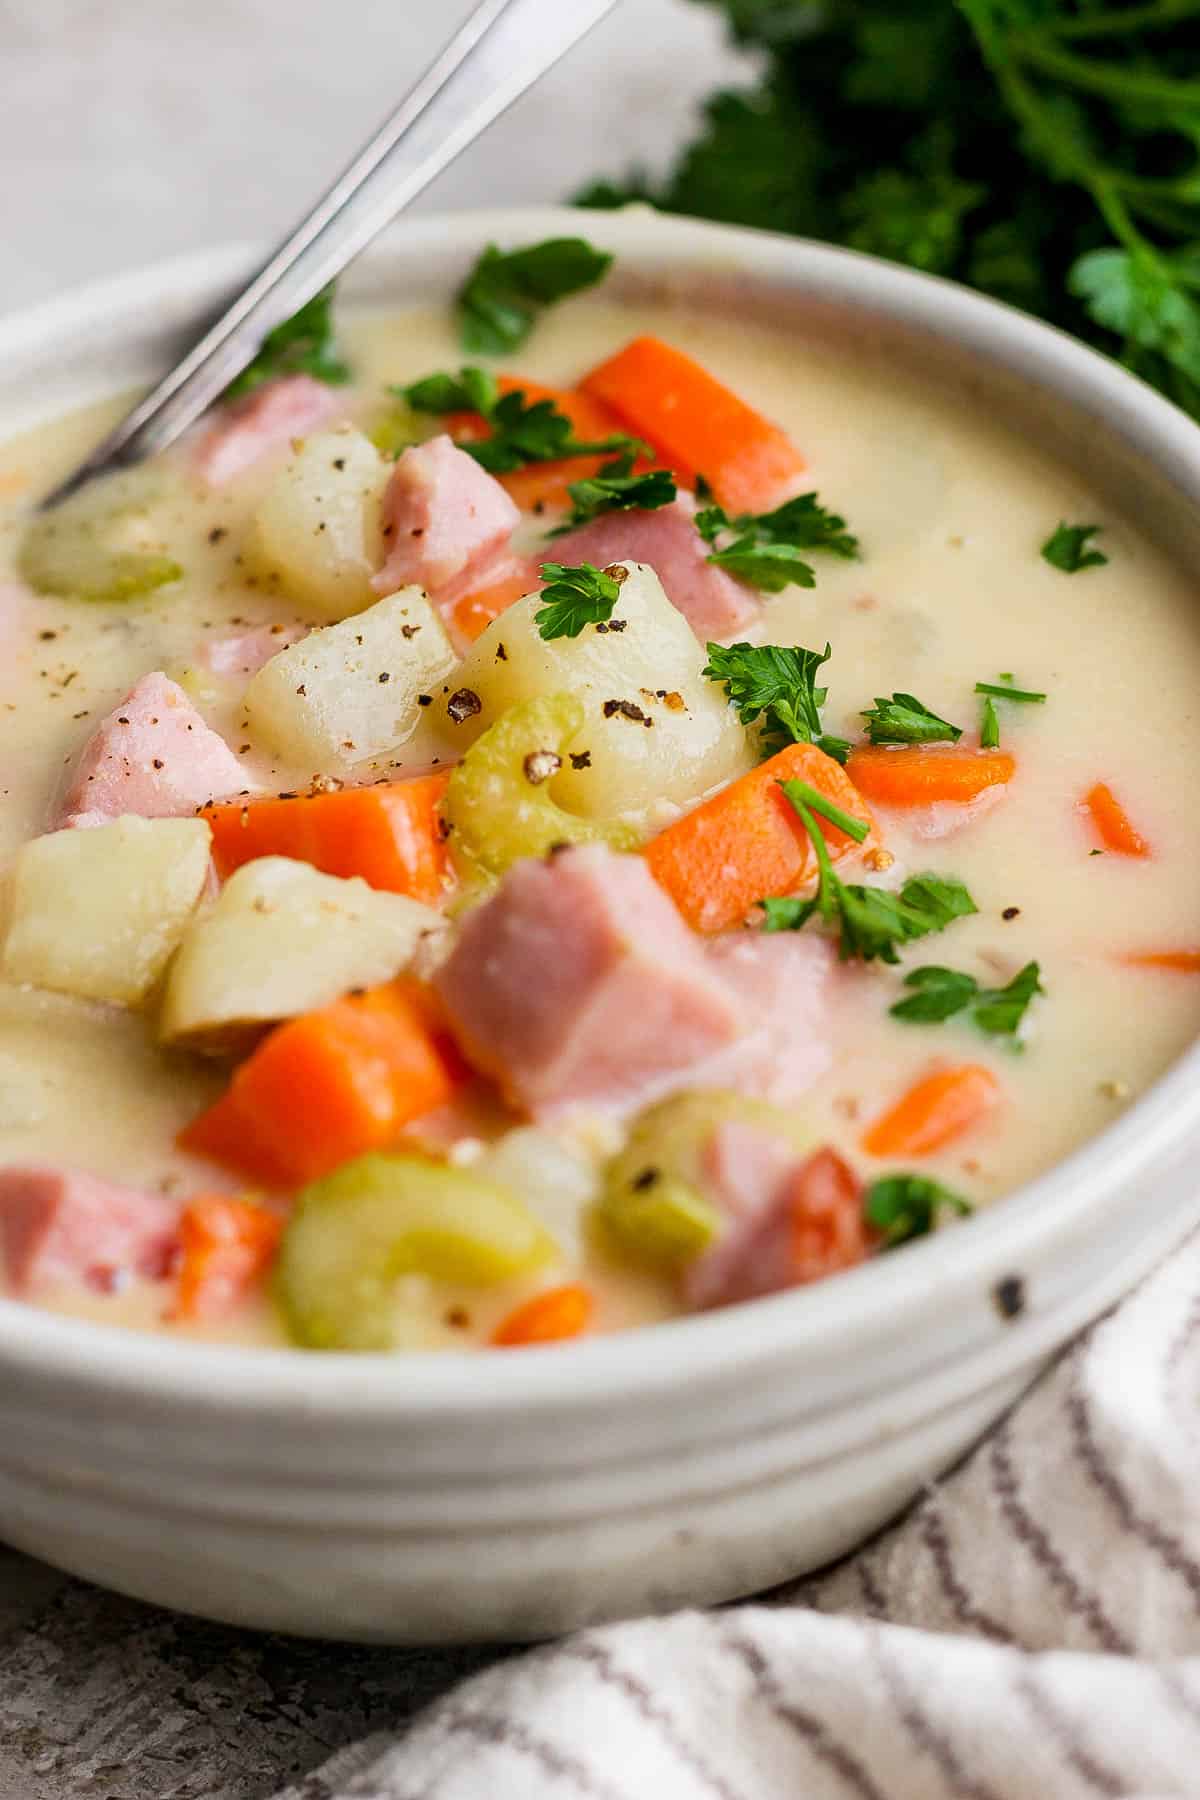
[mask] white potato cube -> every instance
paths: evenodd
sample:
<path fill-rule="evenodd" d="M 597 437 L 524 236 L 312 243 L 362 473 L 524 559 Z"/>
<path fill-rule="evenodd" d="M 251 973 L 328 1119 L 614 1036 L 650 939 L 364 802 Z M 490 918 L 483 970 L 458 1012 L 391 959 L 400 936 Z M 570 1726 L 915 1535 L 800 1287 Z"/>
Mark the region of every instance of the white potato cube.
<path fill-rule="evenodd" d="M 435 690 L 454 663 L 455 656 L 439 615 L 419 588 L 408 587 L 380 601 L 362 613 L 316 631 L 271 659 L 249 682 L 243 700 L 250 727 L 274 752 L 307 769 L 328 774 L 398 748 L 413 734 L 423 713 L 417 696 Z"/>
<path fill-rule="evenodd" d="M 374 890 L 359 878 L 344 879 L 321 873 L 308 864 L 279 856 L 247 862 L 230 877 L 213 906 L 186 933 L 168 973 L 159 1025 L 161 1041 L 209 1052 L 237 1047 L 255 1028 L 328 1004 L 350 990 L 386 981 L 405 969 L 427 934 L 444 931 L 442 915 L 404 896 Z"/>
<path fill-rule="evenodd" d="M 207 823 L 194 819 L 150 819 L 128 816 L 98 827 L 62 830 L 27 842 L 17 854 L 11 880 L 11 921 L 3 953 L 3 974 L 10 980 L 89 999 L 136 1006 L 156 983 L 200 900 L 208 876 L 211 835 Z"/>
<path fill-rule="evenodd" d="M 266 571 L 276 575 L 285 591 L 308 611 L 323 619 L 339 620 L 371 604 L 374 596 L 369 579 L 383 561 L 382 497 L 391 469 L 365 435 L 350 425 L 306 438 L 289 463 L 279 471 L 255 513 L 249 548 L 251 559 Z"/>
<path fill-rule="evenodd" d="M 542 600 L 534 594 L 511 605 L 478 639 L 453 677 L 454 687 L 478 694 L 483 709 L 456 728 L 439 708 L 441 726 L 452 743 L 463 747 L 513 704 L 541 694 L 571 692 L 584 702 L 587 720 L 566 764 L 554 779 L 553 798 L 568 810 L 590 817 L 644 811 L 660 799 L 682 804 L 747 769 L 754 762 L 747 735 L 720 686 L 703 677 L 706 655 L 682 614 L 669 602 L 654 571 L 645 565 L 627 564 L 628 574 L 608 625 L 586 625 L 578 637 L 543 640 L 534 619 Z"/>

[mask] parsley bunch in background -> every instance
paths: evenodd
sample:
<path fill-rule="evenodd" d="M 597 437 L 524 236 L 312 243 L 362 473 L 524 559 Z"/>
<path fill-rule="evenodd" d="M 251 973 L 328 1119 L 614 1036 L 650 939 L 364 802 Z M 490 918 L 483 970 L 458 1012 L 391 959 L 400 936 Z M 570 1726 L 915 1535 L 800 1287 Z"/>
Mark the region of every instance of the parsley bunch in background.
<path fill-rule="evenodd" d="M 822 238 L 958 279 L 1051 321 L 1113 354 L 1200 418 L 1200 0 L 699 0 L 723 10 L 736 43 L 763 53 L 760 85 L 710 98 L 704 128 L 664 184 L 599 182 L 578 198 L 592 207 L 645 198 L 671 211 Z"/>

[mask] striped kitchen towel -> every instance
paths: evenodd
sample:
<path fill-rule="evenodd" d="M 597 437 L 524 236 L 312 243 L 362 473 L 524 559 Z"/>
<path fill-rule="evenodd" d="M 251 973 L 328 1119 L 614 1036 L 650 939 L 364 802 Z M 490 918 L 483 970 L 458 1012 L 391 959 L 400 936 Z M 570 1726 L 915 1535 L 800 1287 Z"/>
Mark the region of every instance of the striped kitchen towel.
<path fill-rule="evenodd" d="M 402 1739 L 378 1735 L 344 1753 L 278 1800 L 943 1800 L 1094 1800 L 1094 1796 L 1200 1796 L 1200 1234 L 1121 1306 L 1068 1351 L 992 1435 L 885 1535 L 831 1572 L 748 1605 L 595 1629 L 491 1668 L 435 1704 Z"/>

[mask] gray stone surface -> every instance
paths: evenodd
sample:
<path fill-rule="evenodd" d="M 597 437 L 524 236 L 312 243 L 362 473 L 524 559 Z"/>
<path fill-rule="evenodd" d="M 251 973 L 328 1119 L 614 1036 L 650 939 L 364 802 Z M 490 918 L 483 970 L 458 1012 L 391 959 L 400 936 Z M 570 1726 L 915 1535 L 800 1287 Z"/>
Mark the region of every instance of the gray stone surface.
<path fill-rule="evenodd" d="M 209 243 L 270 236 L 286 226 L 400 94 L 471 0 L 0 0 L 0 309 L 16 308 L 88 279 Z M 0 1800 L 259 1800 L 368 1730 L 397 1722 L 486 1658 L 481 1652 L 408 1652 L 307 1644 L 206 1625 L 100 1592 L 23 1558 L 0 1551 Z M 625 0 L 614 18 L 442 178 L 422 204 L 426 209 L 560 198 L 591 173 L 635 161 L 659 163 L 682 133 L 698 98 L 735 66 L 721 48 L 715 15 L 679 0 Z"/>

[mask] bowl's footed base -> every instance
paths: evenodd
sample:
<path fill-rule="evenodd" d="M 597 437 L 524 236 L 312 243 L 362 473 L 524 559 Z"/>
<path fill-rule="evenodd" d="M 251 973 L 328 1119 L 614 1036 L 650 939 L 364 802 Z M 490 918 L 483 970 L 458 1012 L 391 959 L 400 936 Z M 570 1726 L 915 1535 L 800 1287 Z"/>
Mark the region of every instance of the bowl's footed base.
<path fill-rule="evenodd" d="M 837 1560 L 901 1511 L 930 1479 L 953 1464 L 1020 1393 L 1027 1371 L 847 1458 L 797 1466 L 771 1479 L 636 1512 L 555 1520 L 552 1490 L 543 1516 L 521 1526 L 362 1530 L 321 1520 L 289 1526 L 203 1512 L 165 1522 L 155 1496 L 102 1498 L 83 1470 L 64 1476 L 0 1466 L 0 1536 L 18 1549 L 129 1596 L 227 1624 L 324 1638 L 403 1645 L 535 1640 L 623 1617 L 724 1602 L 755 1594 Z"/>

